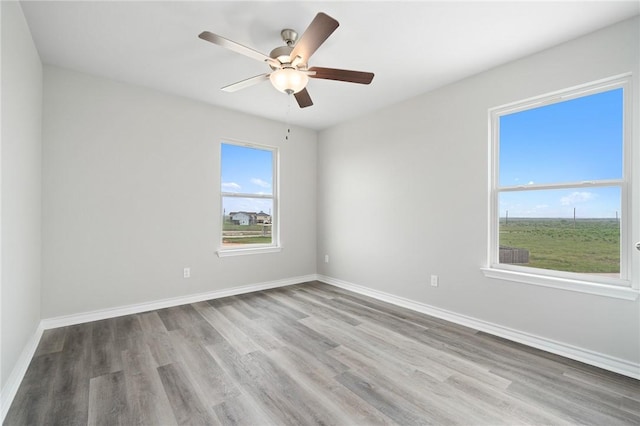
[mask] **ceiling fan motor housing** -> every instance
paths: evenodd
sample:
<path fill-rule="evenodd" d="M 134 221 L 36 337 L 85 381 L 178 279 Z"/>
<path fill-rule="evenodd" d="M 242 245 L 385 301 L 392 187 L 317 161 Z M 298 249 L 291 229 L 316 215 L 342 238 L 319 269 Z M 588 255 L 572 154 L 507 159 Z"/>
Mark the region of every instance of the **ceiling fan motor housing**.
<path fill-rule="evenodd" d="M 276 48 L 271 51 L 269 56 L 274 59 L 278 60 L 281 64 L 287 64 L 291 63 L 290 55 L 293 49 L 293 46 L 281 46 Z M 270 65 L 272 69 L 276 69 L 274 67 Z"/>

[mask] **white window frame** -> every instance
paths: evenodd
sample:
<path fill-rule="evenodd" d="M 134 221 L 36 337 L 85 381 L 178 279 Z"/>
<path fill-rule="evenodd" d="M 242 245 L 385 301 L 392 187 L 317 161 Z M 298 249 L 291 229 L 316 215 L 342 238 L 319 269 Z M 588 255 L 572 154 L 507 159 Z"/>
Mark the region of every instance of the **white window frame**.
<path fill-rule="evenodd" d="M 638 280 L 631 280 L 632 262 L 632 227 L 638 227 L 638 220 L 632 213 L 632 205 L 630 197 L 632 193 L 632 106 L 631 73 L 617 76 L 493 108 L 489 110 L 489 165 L 490 169 L 489 196 L 489 226 L 487 267 L 481 268 L 486 277 L 498 279 L 631 300 L 638 298 Z M 500 117 L 514 113 L 607 91 L 623 88 L 623 173 L 621 179 L 560 183 L 507 186 L 500 186 L 499 177 L 499 158 L 500 138 L 499 129 Z M 621 195 L 620 278 L 615 278 L 593 275 L 535 268 L 524 266 L 499 263 L 499 193 L 504 192 L 554 189 L 606 187 L 619 187 Z"/>
<path fill-rule="evenodd" d="M 220 153 L 220 176 L 222 184 L 222 145 L 233 145 L 272 152 L 272 194 L 260 194 L 229 192 L 223 191 L 220 184 L 220 219 L 219 248 L 216 253 L 220 257 L 272 253 L 281 251 L 279 232 L 280 225 L 279 214 L 279 150 L 277 147 L 229 139 L 222 139 L 220 143 L 218 152 Z M 271 244 L 248 244 L 247 247 L 223 247 L 223 240 L 224 213 L 224 198 L 238 198 L 271 199 L 273 207 L 271 214 L 272 240 Z"/>

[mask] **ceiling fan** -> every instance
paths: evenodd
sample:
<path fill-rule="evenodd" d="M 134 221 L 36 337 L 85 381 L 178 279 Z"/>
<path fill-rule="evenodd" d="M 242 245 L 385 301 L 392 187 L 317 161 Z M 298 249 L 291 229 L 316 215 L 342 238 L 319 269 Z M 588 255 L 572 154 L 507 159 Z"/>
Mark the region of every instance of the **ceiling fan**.
<path fill-rule="evenodd" d="M 271 68 L 271 72 L 252 77 L 223 87 L 222 91 L 233 92 L 269 80 L 276 89 L 287 94 L 294 94 L 300 109 L 313 105 L 311 98 L 306 88 L 309 78 L 333 80 L 364 84 L 370 84 L 375 74 L 368 72 L 317 67 L 308 68 L 308 61 L 313 54 L 328 38 L 336 29 L 339 25 L 338 21 L 321 12 L 317 14 L 306 30 L 299 39 L 296 31 L 289 29 L 285 29 L 281 31 L 282 40 L 287 44 L 273 49 L 268 56 L 248 47 L 207 31 L 200 33 L 199 38 L 265 63 Z"/>

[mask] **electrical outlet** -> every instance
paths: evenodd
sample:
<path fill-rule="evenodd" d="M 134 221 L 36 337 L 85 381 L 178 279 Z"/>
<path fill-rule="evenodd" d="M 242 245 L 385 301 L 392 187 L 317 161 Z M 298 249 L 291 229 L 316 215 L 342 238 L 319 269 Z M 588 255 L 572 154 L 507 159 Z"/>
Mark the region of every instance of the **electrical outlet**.
<path fill-rule="evenodd" d="M 183 277 L 186 278 L 190 278 L 190 269 L 191 268 L 187 267 L 183 269 Z"/>
<path fill-rule="evenodd" d="M 430 280 L 431 286 L 434 287 L 438 287 L 439 283 L 439 279 L 437 275 L 431 275 Z"/>
<path fill-rule="evenodd" d="M 324 259 L 325 263 L 329 263 L 329 255 L 327 254 L 326 253 Z"/>

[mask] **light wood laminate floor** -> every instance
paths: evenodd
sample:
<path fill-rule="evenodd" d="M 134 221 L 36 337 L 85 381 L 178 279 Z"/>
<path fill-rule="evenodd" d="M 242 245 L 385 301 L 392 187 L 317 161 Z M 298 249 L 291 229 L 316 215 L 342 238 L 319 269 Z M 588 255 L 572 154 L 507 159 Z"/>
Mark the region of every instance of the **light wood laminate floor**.
<path fill-rule="evenodd" d="M 202 425 L 306 425 L 451 424 L 472 425 L 527 424 L 542 425 L 587 424 L 598 425 L 640 425 L 640 382 L 635 380 L 317 282 L 202 302 L 46 331 L 5 420 L 5 425 L 86 425 Z"/>

